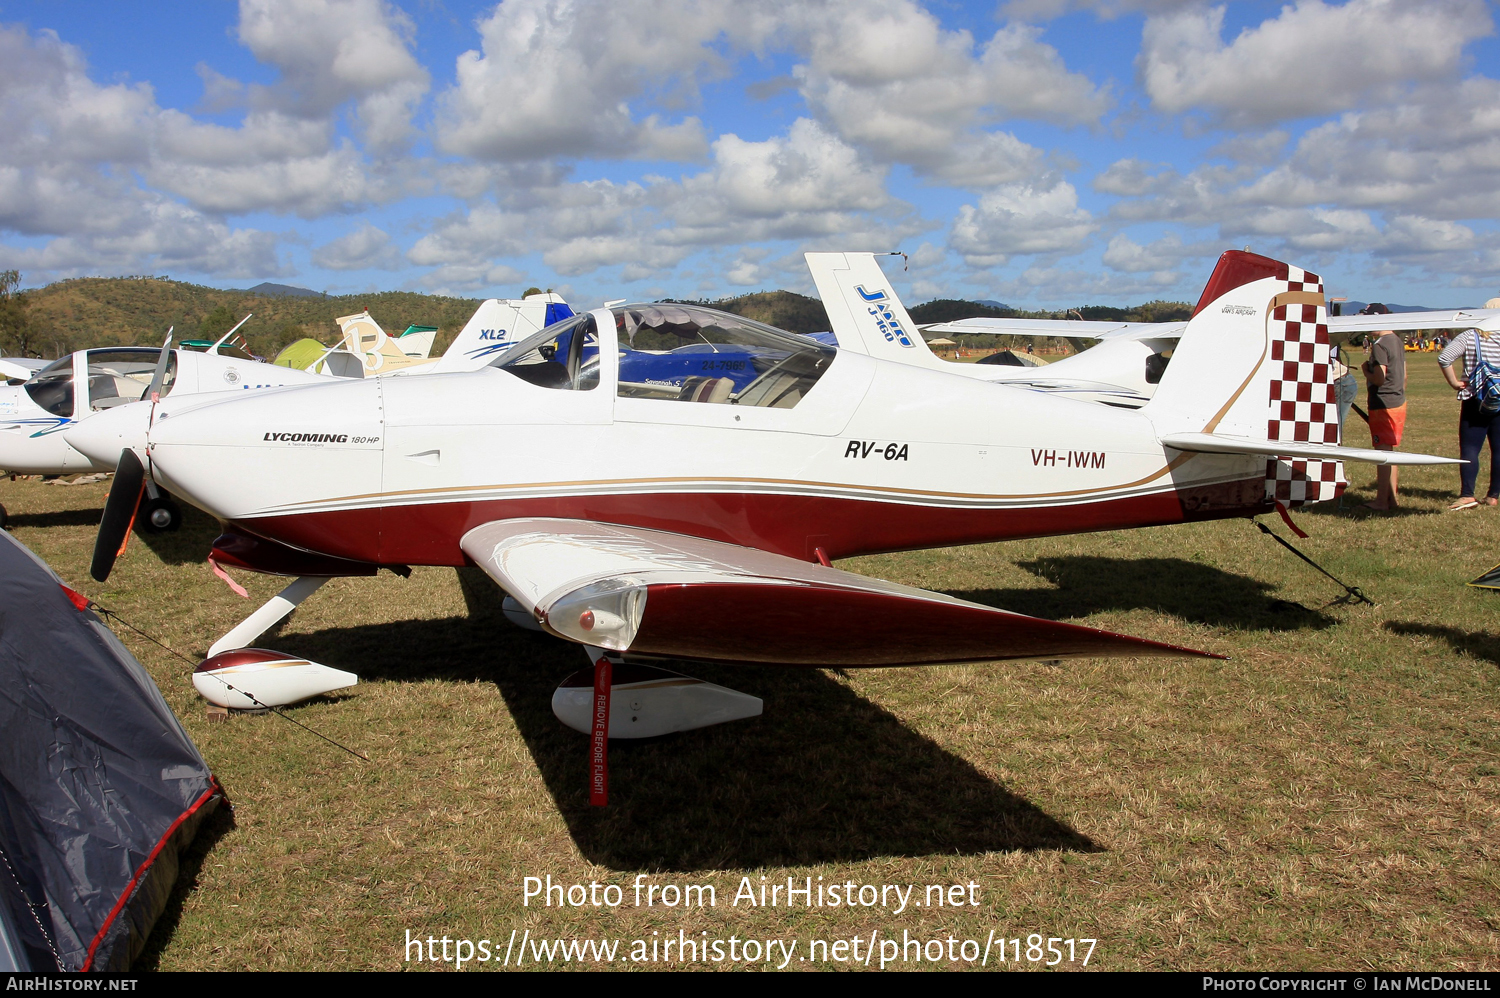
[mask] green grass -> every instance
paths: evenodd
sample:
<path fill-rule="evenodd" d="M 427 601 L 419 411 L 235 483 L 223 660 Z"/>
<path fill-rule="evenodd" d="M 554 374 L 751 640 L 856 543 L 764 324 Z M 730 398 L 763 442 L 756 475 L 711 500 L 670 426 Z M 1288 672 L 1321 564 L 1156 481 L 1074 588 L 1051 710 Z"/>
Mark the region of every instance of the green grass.
<path fill-rule="evenodd" d="M 301 705 L 294 716 L 371 756 L 362 764 L 273 716 L 210 723 L 181 662 L 127 632 L 121 636 L 151 670 L 235 801 L 234 817 L 211 826 L 141 964 L 162 969 L 401 968 L 404 934 L 506 939 L 513 928 L 547 936 L 830 936 L 882 933 L 985 939 L 988 932 L 1099 938 L 1092 968 L 1500 968 L 1499 594 L 1463 586 L 1500 559 L 1500 511 L 1441 512 L 1458 490 L 1454 469 L 1407 469 L 1400 515 L 1362 517 L 1328 506 L 1298 514 L 1308 554 L 1373 597 L 1377 607 L 1330 604 L 1340 591 L 1242 520 L 855 559 L 842 567 L 1018 610 L 1222 652 L 1229 661 L 1147 659 L 866 671 L 688 670 L 766 699 L 763 718 L 612 749 L 612 805 L 601 812 L 585 803 L 585 740 L 550 716 L 552 686 L 586 661 L 578 648 L 511 627 L 496 615 L 496 589 L 480 575 L 443 569 L 330 583 L 264 644 L 361 673 L 353 695 Z M 193 658 L 249 610 L 201 563 L 215 525 L 195 513 L 178 535 L 135 540 L 107 586 L 87 579 L 88 556 L 105 485 L 59 487 L 26 480 L 0 485 L 17 536 L 86 593 Z M 757 910 L 727 906 L 741 876 L 883 883 L 979 883 L 979 908 Z M 523 876 L 628 884 L 641 871 L 654 883 L 715 883 L 721 905 L 699 912 L 626 906 L 605 912 L 521 906 Z M 1414 356 L 1407 449 L 1454 454 L 1456 408 L 1427 356 Z M 1373 470 L 1352 465 L 1351 505 L 1372 496 Z M 242 577 L 257 602 L 279 588 L 276 579 Z M 1363 443 L 1363 426 L 1351 415 L 1350 442 Z"/>

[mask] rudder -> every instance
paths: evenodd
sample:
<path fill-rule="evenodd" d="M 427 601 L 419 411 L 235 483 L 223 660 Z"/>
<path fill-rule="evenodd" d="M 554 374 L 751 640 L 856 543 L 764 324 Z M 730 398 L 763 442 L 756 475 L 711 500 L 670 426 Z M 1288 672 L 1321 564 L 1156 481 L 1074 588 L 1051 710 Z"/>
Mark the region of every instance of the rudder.
<path fill-rule="evenodd" d="M 1271 376 L 1268 393 L 1267 438 L 1273 440 L 1341 444 L 1341 431 L 1331 365 L 1332 349 L 1328 334 L 1324 289 L 1319 276 L 1288 266 L 1288 296 L 1299 292 L 1316 295 L 1316 302 L 1289 299 L 1273 308 L 1269 321 Z M 1267 461 L 1267 499 L 1290 506 L 1301 506 L 1338 498 L 1346 484 L 1342 461 L 1310 460 L 1281 460 L 1273 458 Z"/>
<path fill-rule="evenodd" d="M 1176 432 L 1218 434 L 1248 439 L 1338 444 L 1340 432 L 1331 373 L 1331 356 L 1322 283 L 1316 275 L 1267 257 L 1240 251 L 1222 253 L 1151 403 L 1143 409 L 1163 435 Z M 1264 492 L 1266 500 L 1296 507 L 1337 497 L 1345 484 L 1341 461 L 1267 459 Z"/>

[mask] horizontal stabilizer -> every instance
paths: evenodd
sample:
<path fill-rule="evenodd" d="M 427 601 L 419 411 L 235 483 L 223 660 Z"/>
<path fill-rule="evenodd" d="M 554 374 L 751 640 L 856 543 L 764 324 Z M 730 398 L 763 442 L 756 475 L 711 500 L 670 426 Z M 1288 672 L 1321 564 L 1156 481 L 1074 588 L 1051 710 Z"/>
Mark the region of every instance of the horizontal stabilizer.
<path fill-rule="evenodd" d="M 1019 659 L 1179 655 L 1214 657 L 1207 653 L 1076 625 L 1039 619 L 737 545 L 660 531 L 566 519 L 531 518 L 491 522 L 469 531 L 459 543 L 464 551 L 555 636 L 635 657 L 684 659 L 732 664 L 775 664 L 820 667 L 896 666 Z"/>
<path fill-rule="evenodd" d="M 1338 445 L 1293 441 L 1257 439 L 1230 435 L 1205 433 L 1176 433 L 1163 436 L 1160 441 L 1166 446 L 1184 452 L 1259 455 L 1271 457 L 1317 459 L 1335 461 L 1355 461 L 1381 465 L 1437 465 L 1466 463 L 1459 459 L 1430 455 L 1347 447 Z"/>

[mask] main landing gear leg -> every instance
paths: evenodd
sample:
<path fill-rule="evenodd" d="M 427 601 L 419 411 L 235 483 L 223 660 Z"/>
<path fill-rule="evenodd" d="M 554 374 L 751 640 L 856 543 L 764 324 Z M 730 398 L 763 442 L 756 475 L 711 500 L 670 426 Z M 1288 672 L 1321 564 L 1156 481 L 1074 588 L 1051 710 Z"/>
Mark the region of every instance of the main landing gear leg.
<path fill-rule="evenodd" d="M 245 647 L 288 614 L 309 596 L 329 581 L 329 577 L 299 577 L 216 642 L 207 652 L 210 658 L 223 652 Z"/>

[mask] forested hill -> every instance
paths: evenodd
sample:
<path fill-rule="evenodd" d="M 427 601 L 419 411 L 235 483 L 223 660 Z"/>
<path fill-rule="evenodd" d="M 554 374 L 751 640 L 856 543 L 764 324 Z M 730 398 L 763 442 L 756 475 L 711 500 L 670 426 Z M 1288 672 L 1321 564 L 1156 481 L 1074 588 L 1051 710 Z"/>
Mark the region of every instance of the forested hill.
<path fill-rule="evenodd" d="M 439 333 L 434 352 L 440 352 L 476 310 L 479 300 L 399 292 L 335 296 L 266 296 L 245 291 L 223 290 L 158 278 L 83 278 L 58 282 L 25 294 L 29 316 L 39 335 L 40 351 L 50 355 L 93 346 L 159 343 L 169 327 L 175 327 L 176 338 L 217 338 L 250 312 L 255 316 L 243 327 L 254 353 L 271 357 L 283 346 L 305 335 L 330 344 L 340 335 L 334 319 L 367 308 L 386 331 L 396 336 L 411 324 L 437 326 Z"/>
<path fill-rule="evenodd" d="M 48 356 L 98 346 L 159 343 L 170 326 L 178 339 L 215 339 L 248 313 L 255 314 L 243 329 L 253 352 L 269 358 L 293 340 L 307 336 L 331 345 L 339 335 L 334 319 L 367 308 L 385 330 L 395 336 L 413 324 L 439 327 L 433 355 L 441 353 L 478 307 L 480 300 L 400 292 L 331 296 L 264 295 L 242 290 L 223 290 L 154 277 L 84 278 L 62 281 L 22 294 L 30 351 Z M 711 306 L 797 332 L 829 330 L 826 313 L 820 300 L 784 290 L 695 303 Z M 929 323 L 980 315 L 1064 318 L 1066 313 L 1002 310 L 962 300 L 938 300 L 910 308 L 914 322 Z M 1074 312 L 1090 319 L 1159 321 L 1188 317 L 1191 308 L 1183 303 L 1153 302 L 1131 308 L 1086 307 Z M 3 336 L 0 353 L 17 352 L 10 336 Z"/>
<path fill-rule="evenodd" d="M 1008 308 L 1000 309 L 974 301 L 951 299 L 938 299 L 910 307 L 908 311 L 915 323 L 923 325 L 979 316 L 1006 318 L 1060 319 L 1076 318 L 1104 321 L 1161 322 L 1186 320 L 1191 314 L 1191 306 L 1187 303 L 1156 300 L 1132 307 L 1089 306 L 1068 310 L 1027 311 Z M 826 312 L 818 299 L 786 291 L 756 293 L 724 300 L 697 302 L 796 332 L 815 332 L 830 329 Z"/>

